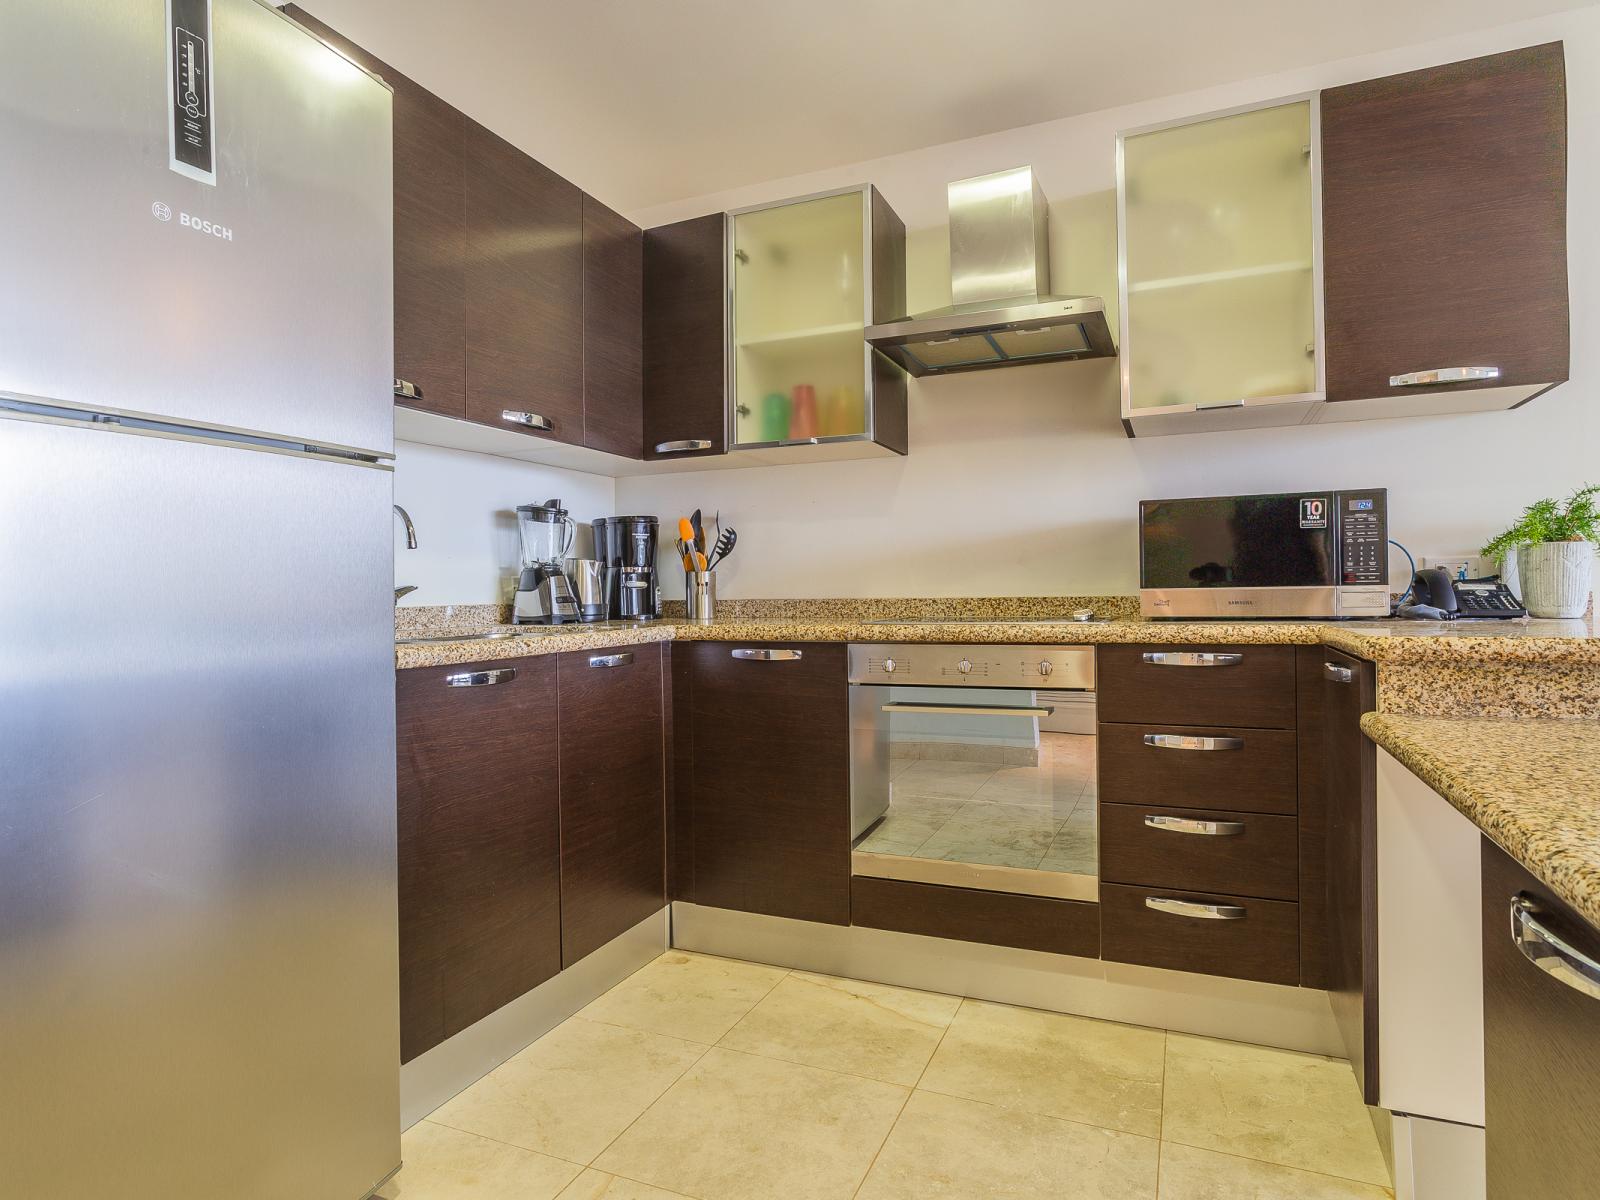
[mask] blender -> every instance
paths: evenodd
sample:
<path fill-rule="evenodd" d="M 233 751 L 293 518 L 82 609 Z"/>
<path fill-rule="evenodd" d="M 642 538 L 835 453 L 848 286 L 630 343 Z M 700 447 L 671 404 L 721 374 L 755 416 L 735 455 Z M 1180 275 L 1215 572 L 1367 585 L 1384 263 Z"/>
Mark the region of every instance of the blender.
<path fill-rule="evenodd" d="M 516 508 L 521 549 L 521 570 L 513 608 L 513 623 L 559 624 L 579 620 L 579 610 L 570 584 L 562 565 L 575 537 L 576 526 L 557 498 L 541 504 L 526 504 Z"/>

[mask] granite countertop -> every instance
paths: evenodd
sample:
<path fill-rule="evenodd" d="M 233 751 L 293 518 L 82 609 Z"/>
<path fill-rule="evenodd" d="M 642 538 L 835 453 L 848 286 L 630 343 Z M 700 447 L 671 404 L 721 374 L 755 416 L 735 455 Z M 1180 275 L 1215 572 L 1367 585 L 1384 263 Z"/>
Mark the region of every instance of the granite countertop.
<path fill-rule="evenodd" d="M 1513 621 L 1475 624 L 1409 621 L 1305 622 L 1292 621 L 1202 622 L 1149 621 L 1126 615 L 1095 623 L 1028 623 L 1019 617 L 974 623 L 968 620 L 934 624 L 878 623 L 865 616 L 828 610 L 829 602 L 819 602 L 814 616 L 805 602 L 770 602 L 781 614 L 769 615 L 753 601 L 744 612 L 730 604 L 731 614 L 708 625 L 670 618 L 643 624 L 617 622 L 553 627 L 497 625 L 491 606 L 455 611 L 435 631 L 444 634 L 494 629 L 533 634 L 504 640 L 436 641 L 420 644 L 397 644 L 397 666 L 406 669 L 667 640 L 871 642 L 1238 644 L 1328 645 L 1372 661 L 1390 664 L 1600 663 L 1600 638 L 1586 621 Z M 869 611 L 894 607 L 895 601 L 858 603 Z M 430 631 L 414 617 L 406 629 L 412 633 Z"/>
<path fill-rule="evenodd" d="M 1361 719 L 1364 732 L 1470 819 L 1497 844 L 1594 925 L 1600 928 L 1600 721 L 1537 718 L 1481 719 L 1400 716 L 1370 713 Z"/>

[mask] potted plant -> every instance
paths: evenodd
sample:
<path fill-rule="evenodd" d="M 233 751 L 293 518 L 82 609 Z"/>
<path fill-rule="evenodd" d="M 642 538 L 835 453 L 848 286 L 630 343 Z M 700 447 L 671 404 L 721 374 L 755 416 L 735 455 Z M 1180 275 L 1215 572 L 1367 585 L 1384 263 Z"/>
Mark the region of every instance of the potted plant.
<path fill-rule="evenodd" d="M 1502 562 L 1507 576 L 1514 562 L 1524 604 L 1532 616 L 1555 618 L 1582 617 L 1588 608 L 1596 540 L 1600 540 L 1600 508 L 1596 502 L 1600 485 L 1585 485 L 1562 502 L 1546 498 L 1527 507 L 1518 521 L 1482 549 L 1482 556 Z"/>

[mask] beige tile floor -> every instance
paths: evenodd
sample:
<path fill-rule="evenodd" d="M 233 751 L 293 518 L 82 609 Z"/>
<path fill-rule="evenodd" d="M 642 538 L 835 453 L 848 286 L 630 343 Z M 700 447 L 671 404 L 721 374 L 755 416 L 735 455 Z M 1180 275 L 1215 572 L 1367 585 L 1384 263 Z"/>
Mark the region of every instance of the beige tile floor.
<path fill-rule="evenodd" d="M 666 953 L 405 1133 L 403 1171 L 379 1193 L 386 1200 L 1234 1200 L 1383 1200 L 1390 1197 L 1383 1158 L 1347 1063 L 1330 1059 L 673 951 Z"/>
<path fill-rule="evenodd" d="M 1093 736 L 1041 733 L 1036 766 L 1024 767 L 973 761 L 919 758 L 903 762 L 892 780 L 890 806 L 884 818 L 856 847 L 862 851 L 925 859 L 1086 874 L 1096 873 L 1096 811 Z"/>

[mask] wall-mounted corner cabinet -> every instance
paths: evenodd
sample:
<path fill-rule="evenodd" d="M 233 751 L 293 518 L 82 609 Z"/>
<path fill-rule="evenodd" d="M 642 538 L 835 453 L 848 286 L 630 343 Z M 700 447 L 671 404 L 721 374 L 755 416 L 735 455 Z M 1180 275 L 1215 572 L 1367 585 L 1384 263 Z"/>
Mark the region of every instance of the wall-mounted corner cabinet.
<path fill-rule="evenodd" d="M 812 461 L 903 454 L 907 451 L 906 376 L 864 342 L 865 328 L 904 309 L 904 225 L 873 187 L 863 185 L 652 228 L 645 235 L 646 458 L 722 458 L 700 466 Z"/>
<path fill-rule="evenodd" d="M 1318 98 L 1307 95 L 1120 133 L 1117 140 L 1122 417 L 1129 436 L 1302 423 L 1324 397 Z"/>

